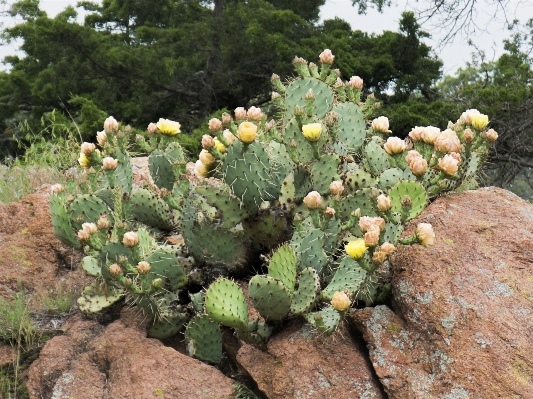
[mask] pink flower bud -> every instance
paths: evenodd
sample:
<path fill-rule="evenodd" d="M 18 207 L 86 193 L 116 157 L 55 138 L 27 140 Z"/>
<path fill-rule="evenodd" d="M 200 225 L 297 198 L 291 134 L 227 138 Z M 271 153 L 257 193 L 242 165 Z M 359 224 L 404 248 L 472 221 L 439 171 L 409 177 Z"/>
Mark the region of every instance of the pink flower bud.
<path fill-rule="evenodd" d="M 428 168 L 428 164 L 426 160 L 420 156 L 421 157 L 417 157 L 413 158 L 409 164 L 409 167 L 414 176 L 423 176 L 426 172 Z"/>
<path fill-rule="evenodd" d="M 416 234 L 417 238 L 422 245 L 426 247 L 429 246 L 434 245 L 435 239 L 435 233 L 434 233 L 432 225 L 428 223 L 419 223 L 416 229 Z"/>
<path fill-rule="evenodd" d="M 324 212 L 324 216 L 328 218 L 332 218 L 335 214 L 336 213 L 334 209 L 330 207 L 327 207 Z"/>
<path fill-rule="evenodd" d="M 344 187 L 342 181 L 334 181 L 330 184 L 329 188 L 331 193 L 335 195 L 340 195 L 343 193 L 344 189 Z"/>
<path fill-rule="evenodd" d="M 407 146 L 404 140 L 401 139 L 397 137 L 389 137 L 386 142 L 384 146 L 385 151 L 390 155 L 398 154 L 406 150 Z"/>
<path fill-rule="evenodd" d="M 118 123 L 114 117 L 110 116 L 104 122 L 104 130 L 106 133 L 110 133 L 118 131 L 119 124 Z"/>
<path fill-rule="evenodd" d="M 477 116 L 482 114 L 476 109 L 470 109 L 463 112 L 458 122 L 468 125 L 472 125 L 472 117 Z"/>
<path fill-rule="evenodd" d="M 396 249 L 394 245 L 388 242 L 384 242 L 380 247 L 380 251 L 381 251 L 388 255 L 391 255 Z"/>
<path fill-rule="evenodd" d="M 341 312 L 345 311 L 350 308 L 351 304 L 351 302 L 348 296 L 345 292 L 339 291 L 337 291 L 333 296 L 331 302 L 332 307 L 339 312 Z"/>
<path fill-rule="evenodd" d="M 322 63 L 331 65 L 334 61 L 335 56 L 332 53 L 330 49 L 325 49 L 319 56 L 319 61 Z"/>
<path fill-rule="evenodd" d="M 462 160 L 461 155 L 459 153 L 455 152 L 451 152 L 449 155 L 453 157 L 453 158 L 457 160 L 459 166 L 461 164 Z"/>
<path fill-rule="evenodd" d="M 373 225 L 364 235 L 365 245 L 369 247 L 373 247 L 377 245 L 379 242 L 380 234 L 380 230 L 378 226 L 377 225 Z"/>
<path fill-rule="evenodd" d="M 372 128 L 375 132 L 384 133 L 392 133 L 389 129 L 389 122 L 388 118 L 384 116 L 379 116 L 381 117 L 375 118 L 372 122 Z"/>
<path fill-rule="evenodd" d="M 80 241 L 87 241 L 89 240 L 91 235 L 89 231 L 87 230 L 80 230 L 77 232 L 77 236 Z"/>
<path fill-rule="evenodd" d="M 456 159 L 450 155 L 446 155 L 438 161 L 438 167 L 446 174 L 450 176 L 454 176 L 457 173 L 459 164 L 458 160 Z"/>
<path fill-rule="evenodd" d="M 355 89 L 357 89 L 362 90 L 363 86 L 363 79 L 358 76 L 352 76 L 347 84 L 349 86 Z"/>
<path fill-rule="evenodd" d="M 262 119 L 263 115 L 261 109 L 254 106 L 251 106 L 247 112 L 247 115 L 248 119 L 256 121 L 260 121 Z"/>
<path fill-rule="evenodd" d="M 58 194 L 64 191 L 64 187 L 60 184 L 55 184 L 51 186 L 51 192 L 54 194 Z"/>
<path fill-rule="evenodd" d="M 201 142 L 202 148 L 207 149 L 207 150 L 210 149 L 215 146 L 215 143 L 213 137 L 209 135 L 203 135 L 202 138 Z"/>
<path fill-rule="evenodd" d="M 107 141 L 107 135 L 105 131 L 104 131 L 97 132 L 97 136 L 96 134 L 98 144 L 102 147 L 104 146 L 104 145 Z"/>
<path fill-rule="evenodd" d="M 247 114 L 246 110 L 242 107 L 239 107 L 234 110 L 236 120 L 242 120 L 247 118 Z"/>
<path fill-rule="evenodd" d="M 213 118 L 209 120 L 208 125 L 210 132 L 214 133 L 219 131 L 222 130 L 222 121 L 221 121 L 217 118 Z"/>
<path fill-rule="evenodd" d="M 411 151 L 408 151 L 406 158 L 405 157 L 407 163 L 409 164 L 410 162 L 416 158 L 422 158 L 422 156 L 418 151 L 414 150 L 409 150 Z"/>
<path fill-rule="evenodd" d="M 379 251 L 375 251 L 373 254 L 372 258 L 372 262 L 375 264 L 379 265 L 383 263 L 386 259 L 387 258 L 387 254 L 385 252 Z"/>
<path fill-rule="evenodd" d="M 156 134 L 158 131 L 159 130 L 156 123 L 150 123 L 147 128 L 147 133 L 150 134 Z"/>
<path fill-rule="evenodd" d="M 137 233 L 135 232 L 130 231 L 130 232 L 125 233 L 122 241 L 123 243 L 126 247 L 134 247 L 139 244 L 139 239 Z"/>
<path fill-rule="evenodd" d="M 208 167 L 215 163 L 216 160 L 214 156 L 206 150 L 204 149 L 200 152 L 199 157 L 199 159 L 204 165 Z"/>
<path fill-rule="evenodd" d="M 474 132 L 470 129 L 466 128 L 464 132 L 462 138 L 465 143 L 471 143 L 474 139 Z"/>
<path fill-rule="evenodd" d="M 384 194 L 382 194 L 377 197 L 377 204 L 378 208 L 381 212 L 385 212 L 389 210 L 390 209 L 392 205 L 391 203 L 391 199 L 387 196 Z"/>
<path fill-rule="evenodd" d="M 485 133 L 485 137 L 490 143 L 494 143 L 498 138 L 498 134 L 494 129 L 490 129 Z"/>
<path fill-rule="evenodd" d="M 117 263 L 113 264 L 109 267 L 109 272 L 112 277 L 116 277 L 121 274 L 122 274 L 122 269 Z"/>
<path fill-rule="evenodd" d="M 81 146 L 81 150 L 80 152 L 86 155 L 90 155 L 91 154 L 95 151 L 96 147 L 95 144 L 91 143 L 84 142 Z"/>
<path fill-rule="evenodd" d="M 196 175 L 196 176 L 204 178 L 208 175 L 209 171 L 209 170 L 205 164 L 203 164 L 201 160 L 197 160 L 194 167 L 194 172 Z"/>
<path fill-rule="evenodd" d="M 266 123 L 265 127 L 266 131 L 270 130 L 276 127 L 277 123 L 274 119 L 273 119 Z"/>
<path fill-rule="evenodd" d="M 110 226 L 110 221 L 106 215 L 101 215 L 97 222 L 97 228 L 100 230 L 107 230 Z"/>
<path fill-rule="evenodd" d="M 144 275 L 150 272 L 151 268 L 151 266 L 148 262 L 144 261 L 142 261 L 138 263 L 136 268 L 139 273 L 139 274 Z"/>
<path fill-rule="evenodd" d="M 372 229 L 373 226 L 378 226 L 381 231 L 385 231 L 386 223 L 384 219 L 380 217 L 372 217 L 364 216 L 359 219 L 359 226 L 362 232 L 366 232 Z"/>
<path fill-rule="evenodd" d="M 310 209 L 316 209 L 320 207 L 321 205 L 321 198 L 320 194 L 316 191 L 311 191 L 313 192 L 308 193 L 306 197 L 303 200 L 304 204 Z"/>
<path fill-rule="evenodd" d="M 446 130 L 442 132 L 434 143 L 435 150 L 442 153 L 457 152 L 461 152 L 461 143 L 455 131 L 450 129 L 446 129 Z"/>
<path fill-rule="evenodd" d="M 416 126 L 418 127 L 413 128 L 409 134 L 409 136 L 413 142 L 423 141 L 422 140 L 422 135 L 424 131 L 425 128 L 424 127 L 420 127 Z"/>
<path fill-rule="evenodd" d="M 225 111 L 222 115 L 222 124 L 225 126 L 232 122 L 232 118 L 230 114 L 226 112 Z"/>
<path fill-rule="evenodd" d="M 83 223 L 82 226 L 82 230 L 88 232 L 90 235 L 95 234 L 98 230 L 97 225 L 93 223 Z"/>
<path fill-rule="evenodd" d="M 104 170 L 115 170 L 118 166 L 118 160 L 111 157 L 105 157 L 102 162 L 103 162 L 103 165 L 102 166 Z"/>

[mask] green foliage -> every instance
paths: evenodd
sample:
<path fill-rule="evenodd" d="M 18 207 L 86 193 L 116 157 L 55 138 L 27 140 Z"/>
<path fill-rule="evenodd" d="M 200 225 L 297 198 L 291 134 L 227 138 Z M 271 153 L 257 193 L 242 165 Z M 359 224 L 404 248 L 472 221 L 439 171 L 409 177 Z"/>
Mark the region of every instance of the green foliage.
<path fill-rule="evenodd" d="M 12 301 L 0 297 L 0 340 L 8 343 L 14 346 L 21 345 L 30 345 L 35 342 L 39 334 L 29 313 L 26 301 L 22 294 L 17 294 Z"/>

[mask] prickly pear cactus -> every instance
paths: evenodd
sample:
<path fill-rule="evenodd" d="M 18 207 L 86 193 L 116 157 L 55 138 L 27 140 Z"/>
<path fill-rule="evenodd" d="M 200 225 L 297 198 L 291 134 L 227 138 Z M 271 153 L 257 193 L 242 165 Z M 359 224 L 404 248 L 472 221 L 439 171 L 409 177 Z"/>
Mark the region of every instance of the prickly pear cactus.
<path fill-rule="evenodd" d="M 332 68 L 334 57 L 328 49 L 319 56 L 319 66 L 297 57 L 293 61 L 298 77 L 285 83 L 276 75 L 272 75 L 272 120 L 257 107 L 241 108 L 209 121 L 210 134 L 202 136 L 202 150 L 193 168 L 175 138 L 180 131 L 179 123 L 163 119 L 135 137 L 136 144 L 146 152 L 153 184 L 133 187 L 132 164 L 128 148 L 132 132 L 110 117 L 97 135 L 98 148 L 89 142 L 82 145 L 79 162 L 86 172 L 82 181 L 70 179 L 66 188 L 54 186 L 49 204 L 55 233 L 63 243 L 85 250 L 83 269 L 97 280 L 83 292 L 78 304 L 85 313 L 100 312 L 125 297 L 151 317 L 148 333 L 163 339 L 184 330 L 189 355 L 215 364 L 222 359 L 220 324 L 233 329 L 241 340 L 260 345 L 282 325 L 284 318 L 301 316 L 323 333 L 333 333 L 351 306 L 370 305 L 387 300 L 392 288 L 382 271 L 398 245 L 431 245 L 436 239 L 430 224 L 421 223 L 413 236 L 403 237 L 405 223 L 419 215 L 433 198 L 472 181 L 498 134 L 487 127 L 488 117 L 470 109 L 443 130 L 430 126 L 413 128 L 406 140 L 393 136 L 386 116 L 375 117 L 380 105 L 371 94 L 362 101 L 363 81 L 357 75 L 343 82 L 340 71 Z M 248 307 L 253 305 L 262 317 L 250 320 Z M 266 274 L 249 277 L 253 270 L 267 270 Z M 238 284 L 230 278 L 250 278 Z M 183 295 L 188 288 L 195 294 Z"/>

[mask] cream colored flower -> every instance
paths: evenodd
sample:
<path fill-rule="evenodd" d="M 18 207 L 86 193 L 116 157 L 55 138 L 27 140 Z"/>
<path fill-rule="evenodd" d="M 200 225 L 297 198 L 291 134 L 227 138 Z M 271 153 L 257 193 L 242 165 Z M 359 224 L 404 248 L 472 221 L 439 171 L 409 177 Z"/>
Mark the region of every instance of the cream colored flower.
<path fill-rule="evenodd" d="M 181 127 L 180 123 L 166 119 L 160 118 L 157 124 L 156 125 L 158 129 L 161 134 L 166 135 L 172 136 L 181 133 L 180 127 L 181 129 Z"/>
<path fill-rule="evenodd" d="M 254 123 L 250 122 L 243 122 L 239 125 L 238 130 L 238 136 L 240 140 L 244 143 L 248 144 L 253 142 L 254 141 L 257 134 L 257 127 Z"/>
<path fill-rule="evenodd" d="M 225 126 L 232 122 L 232 118 L 230 114 L 226 112 L 225 111 L 222 115 L 222 124 Z"/>
<path fill-rule="evenodd" d="M 384 242 L 380 247 L 380 250 L 388 255 L 390 255 L 395 252 L 396 249 L 394 245 L 388 242 Z"/>
<path fill-rule="evenodd" d="M 359 219 L 359 226 L 362 232 L 365 232 L 371 230 L 373 226 L 378 226 L 381 231 L 385 231 L 386 223 L 384 219 L 380 217 L 372 217 L 364 216 Z"/>
<path fill-rule="evenodd" d="M 208 150 L 203 149 L 200 153 L 199 155 L 199 159 L 204 165 L 208 167 L 214 164 L 216 160 L 214 156 L 207 151 Z"/>
<path fill-rule="evenodd" d="M 434 143 L 435 150 L 442 153 L 457 152 L 461 152 L 461 143 L 455 131 L 450 129 L 446 129 L 446 130 L 442 132 Z"/>
<path fill-rule="evenodd" d="M 309 193 L 308 193 L 306 197 L 303 200 L 304 204 L 310 209 L 316 209 L 320 207 L 321 205 L 321 200 L 322 202 L 321 196 L 317 191 L 313 191 Z"/>
<path fill-rule="evenodd" d="M 96 136 L 98 144 L 102 147 L 104 146 L 107 141 L 107 135 L 104 129 L 103 131 L 97 132 Z"/>
<path fill-rule="evenodd" d="M 432 225 L 428 223 L 419 223 L 416 229 L 416 234 L 417 238 L 422 245 L 426 247 L 429 246 L 434 245 L 435 239 L 435 233 L 434 233 Z"/>
<path fill-rule="evenodd" d="M 412 160 L 409 164 L 409 167 L 414 176 L 423 176 L 426 172 L 428 168 L 428 164 L 426 160 L 420 156 L 413 159 Z"/>
<path fill-rule="evenodd" d="M 420 127 L 416 126 L 418 127 L 413 128 L 409 134 L 409 136 L 412 140 L 413 142 L 417 142 L 422 140 L 422 134 L 425 128 L 424 127 Z"/>
<path fill-rule="evenodd" d="M 405 159 L 408 164 L 411 162 L 416 158 L 422 158 L 422 156 L 418 151 L 414 150 L 410 150 L 410 152 L 409 150 Z"/>
<path fill-rule="evenodd" d="M 498 138 L 498 134 L 494 129 L 490 129 L 485 133 L 485 137 L 490 143 L 494 143 Z"/>
<path fill-rule="evenodd" d="M 105 157 L 102 161 L 102 168 L 105 170 L 115 170 L 118 166 L 118 160 L 111 157 Z"/>
<path fill-rule="evenodd" d="M 443 157 L 438 161 L 438 165 L 439 169 L 443 171 L 446 175 L 453 176 L 457 173 L 459 165 L 459 161 L 455 158 L 452 156 L 448 154 Z"/>
<path fill-rule="evenodd" d="M 471 124 L 474 128 L 480 131 L 482 130 L 488 125 L 489 121 L 488 116 L 483 114 L 478 114 L 480 115 L 476 115 L 471 118 L 472 123 Z"/>
<path fill-rule="evenodd" d="M 128 247 L 134 247 L 139 244 L 139 240 L 138 236 L 136 232 L 131 231 L 126 233 L 125 233 L 122 241 L 125 246 Z"/>
<path fill-rule="evenodd" d="M 235 135 L 228 129 L 225 129 L 223 132 L 223 136 L 229 145 L 232 145 L 236 139 Z"/>
<path fill-rule="evenodd" d="M 464 111 L 459 120 L 460 123 L 463 123 L 467 125 L 472 125 L 472 117 L 482 114 L 476 109 L 471 109 Z"/>
<path fill-rule="evenodd" d="M 375 118 L 372 122 L 372 128 L 375 132 L 386 133 L 392 133 L 389 129 L 389 122 L 388 118 L 384 116 L 379 116 L 381 117 Z"/>
<path fill-rule="evenodd" d="M 386 259 L 387 258 L 387 254 L 386 253 L 379 250 L 374 252 L 372 258 L 372 262 L 375 264 L 379 265 L 383 263 Z"/>
<path fill-rule="evenodd" d="M 302 132 L 307 141 L 314 142 L 315 142 L 319 140 L 322 132 L 322 127 L 321 123 L 314 123 L 310 124 L 307 124 L 302 126 Z"/>
<path fill-rule="evenodd" d="M 58 194 L 64 191 L 64 187 L 60 184 L 55 184 L 51 186 L 51 192 L 54 194 Z"/>
<path fill-rule="evenodd" d="M 107 230 L 110 226 L 110 221 L 106 215 L 101 215 L 103 216 L 100 216 L 97 222 L 97 228 L 100 230 Z"/>
<path fill-rule="evenodd" d="M 156 124 L 154 123 L 150 123 L 147 128 L 147 133 L 150 134 L 154 134 L 158 132 L 158 128 Z"/>
<path fill-rule="evenodd" d="M 97 225 L 93 223 L 83 223 L 82 226 L 82 230 L 88 232 L 90 235 L 95 234 L 98 230 Z"/>
<path fill-rule="evenodd" d="M 401 139 L 397 137 L 389 137 L 384 145 L 384 148 L 386 152 L 390 155 L 398 154 L 401 153 L 406 150 L 407 146 L 407 145 L 404 140 Z"/>
<path fill-rule="evenodd" d="M 345 292 L 339 291 L 337 291 L 333 296 L 331 302 L 332 307 L 339 312 L 341 312 L 345 311 L 350 308 L 351 304 L 351 302 L 348 296 Z"/>
<path fill-rule="evenodd" d="M 205 178 L 208 175 L 209 171 L 207 167 L 201 160 L 197 160 L 195 164 L 194 171 L 195 174 L 199 177 Z"/>
<path fill-rule="evenodd" d="M 431 126 L 426 126 L 428 127 L 424 127 L 421 135 L 422 141 L 426 142 L 424 143 L 432 144 L 436 141 L 439 136 L 441 132 L 439 128 Z"/>
<path fill-rule="evenodd" d="M 333 218 L 331 217 L 335 216 L 335 209 L 334 209 L 330 207 L 326 207 L 326 209 L 324 211 L 324 216 L 326 216 L 328 218 Z"/>
<path fill-rule="evenodd" d="M 365 245 L 368 247 L 373 247 L 377 245 L 378 245 L 380 236 L 380 230 L 378 226 L 374 225 L 365 233 L 364 238 Z"/>
<path fill-rule="evenodd" d="M 234 110 L 236 120 L 240 120 L 245 119 L 247 118 L 247 114 L 246 110 L 242 107 L 239 107 Z"/>
<path fill-rule="evenodd" d="M 260 108 L 253 106 L 248 109 L 247 114 L 248 119 L 256 121 L 260 121 L 262 119 L 263 115 L 263 114 Z"/>
<path fill-rule="evenodd" d="M 109 272 L 111 276 L 116 277 L 121 274 L 122 274 L 122 269 L 117 263 L 113 264 L 109 267 Z"/>
<path fill-rule="evenodd" d="M 144 275 L 150 272 L 151 268 L 151 264 L 145 261 L 142 261 L 138 263 L 136 268 L 140 275 Z"/>
<path fill-rule="evenodd" d="M 470 129 L 467 128 L 463 133 L 462 138 L 465 143 L 471 143 L 474 139 L 474 132 Z"/>
<path fill-rule="evenodd" d="M 352 258 L 356 260 L 362 258 L 367 249 L 367 247 L 365 244 L 365 240 L 360 238 L 349 242 L 345 247 L 345 252 Z"/>

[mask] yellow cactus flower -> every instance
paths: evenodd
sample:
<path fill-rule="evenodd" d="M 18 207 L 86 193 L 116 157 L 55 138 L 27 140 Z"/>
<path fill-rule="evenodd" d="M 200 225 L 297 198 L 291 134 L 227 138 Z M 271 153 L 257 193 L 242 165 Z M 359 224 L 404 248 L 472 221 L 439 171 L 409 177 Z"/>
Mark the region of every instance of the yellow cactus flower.
<path fill-rule="evenodd" d="M 360 238 L 353 241 L 351 241 L 346 245 L 345 246 L 345 250 L 348 255 L 352 258 L 356 260 L 362 258 L 367 249 L 367 247 L 365 243 L 365 240 Z"/>
<path fill-rule="evenodd" d="M 334 308 L 336 310 L 340 312 L 346 311 L 349 307 L 350 307 L 351 303 L 350 299 L 346 293 L 341 291 L 337 291 L 333 296 L 331 302 L 330 302 Z"/>
<path fill-rule="evenodd" d="M 243 122 L 239 125 L 238 130 L 238 136 L 242 142 L 248 144 L 253 142 L 254 141 L 257 134 L 257 127 L 254 123 L 250 122 Z"/>
<path fill-rule="evenodd" d="M 314 123 L 310 124 L 307 124 L 302 126 L 302 132 L 307 141 L 313 142 L 318 141 L 320 138 L 322 130 L 322 126 L 321 123 Z"/>
<path fill-rule="evenodd" d="M 160 133 L 166 135 L 172 136 L 181 133 L 180 127 L 181 127 L 180 123 L 176 122 L 166 119 L 160 118 L 157 124 L 156 125 L 159 130 Z"/>
<path fill-rule="evenodd" d="M 471 117 L 472 125 L 475 129 L 479 130 L 483 130 L 488 124 L 489 122 L 488 116 L 483 114 L 479 114 Z"/>
<path fill-rule="evenodd" d="M 217 150 L 221 153 L 225 153 L 227 150 L 226 146 L 219 141 L 219 140 L 215 138 L 214 141 L 214 145 Z"/>
<path fill-rule="evenodd" d="M 78 163 L 82 166 L 86 168 L 87 168 L 90 166 L 91 162 L 90 158 L 85 154 L 84 153 L 80 153 L 80 157 L 78 159 Z"/>

